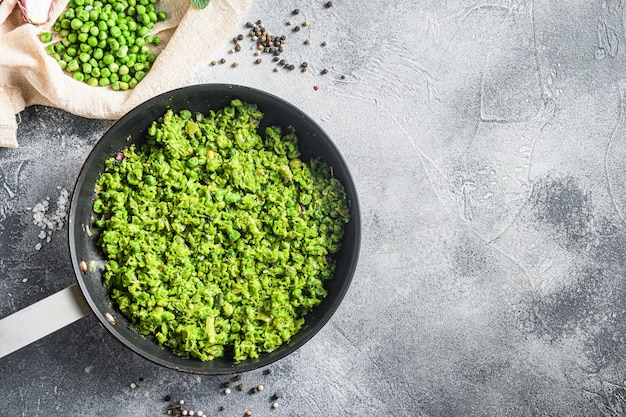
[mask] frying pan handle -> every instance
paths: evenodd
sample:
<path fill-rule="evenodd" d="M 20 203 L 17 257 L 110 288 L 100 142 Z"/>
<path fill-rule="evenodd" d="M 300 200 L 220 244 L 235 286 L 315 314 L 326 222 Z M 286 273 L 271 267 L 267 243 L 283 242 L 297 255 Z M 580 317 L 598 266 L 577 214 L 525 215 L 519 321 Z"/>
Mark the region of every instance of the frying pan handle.
<path fill-rule="evenodd" d="M 0 358 L 5 356 L 41 338 L 58 330 L 91 313 L 90 309 L 77 284 L 74 284 L 0 320 Z"/>

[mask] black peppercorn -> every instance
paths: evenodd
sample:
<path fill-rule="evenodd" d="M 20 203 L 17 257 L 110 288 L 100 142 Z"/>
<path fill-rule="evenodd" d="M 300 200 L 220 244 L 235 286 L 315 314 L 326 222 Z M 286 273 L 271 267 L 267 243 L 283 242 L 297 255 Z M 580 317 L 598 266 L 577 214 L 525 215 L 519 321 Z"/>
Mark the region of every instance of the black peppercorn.
<path fill-rule="evenodd" d="M 328 70 L 327 69 L 323 69 L 321 72 L 322 75 L 324 75 L 328 73 Z"/>
<path fill-rule="evenodd" d="M 295 9 L 291 12 L 295 15 L 299 14 L 300 12 L 300 10 L 296 8 L 297 9 Z"/>
<path fill-rule="evenodd" d="M 171 400 L 171 396 L 170 395 L 166 395 L 164 398 L 164 401 L 169 402 Z"/>
<path fill-rule="evenodd" d="M 333 5 L 332 1 L 328 1 L 325 5 L 328 9 L 329 8 L 333 6 Z"/>

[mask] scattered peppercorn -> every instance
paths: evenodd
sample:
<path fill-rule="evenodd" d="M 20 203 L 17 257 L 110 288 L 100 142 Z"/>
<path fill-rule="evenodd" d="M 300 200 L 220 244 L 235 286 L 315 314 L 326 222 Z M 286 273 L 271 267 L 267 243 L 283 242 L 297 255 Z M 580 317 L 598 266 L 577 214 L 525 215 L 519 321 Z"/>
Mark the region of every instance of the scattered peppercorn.
<path fill-rule="evenodd" d="M 227 61 L 223 58 L 221 58 L 220 61 L 221 64 L 223 64 Z"/>
<path fill-rule="evenodd" d="M 252 412 L 251 410 L 247 410 L 245 413 L 246 416 L 252 416 Z"/>
<path fill-rule="evenodd" d="M 333 5 L 332 1 L 328 1 L 325 5 L 328 9 L 329 8 L 333 6 Z"/>
<path fill-rule="evenodd" d="M 279 64 L 284 66 L 286 63 L 287 62 L 283 59 L 282 58 L 279 62 Z"/>
<path fill-rule="evenodd" d="M 300 26 L 295 26 L 293 29 L 294 32 L 298 32 L 300 30 Z"/>
<path fill-rule="evenodd" d="M 241 375 L 237 375 L 232 379 L 235 381 L 240 381 L 241 379 Z"/>
<path fill-rule="evenodd" d="M 136 384 L 135 383 L 131 383 L 130 386 L 131 389 L 135 389 L 136 388 Z"/>
<path fill-rule="evenodd" d="M 304 68 L 308 67 L 308 63 L 307 62 L 303 62 L 301 65 L 302 68 Z"/>
<path fill-rule="evenodd" d="M 229 388 L 225 388 L 224 393 L 224 394 L 229 395 L 231 393 L 231 389 Z"/>
<path fill-rule="evenodd" d="M 346 77 L 345 73 L 344 75 L 343 73 L 341 76 L 341 79 L 345 79 Z"/>
<path fill-rule="evenodd" d="M 234 52 L 235 54 L 235 49 L 233 48 L 232 47 L 229 51 L 229 53 L 233 54 Z"/>
<path fill-rule="evenodd" d="M 286 23 L 287 26 L 291 26 L 292 25 L 292 21 L 288 20 Z"/>
<path fill-rule="evenodd" d="M 272 370 L 268 368 L 269 369 L 265 369 L 263 372 L 264 375 L 267 375 L 271 374 Z"/>
<path fill-rule="evenodd" d="M 235 51 L 238 52 L 241 50 L 241 46 L 239 45 L 238 44 L 235 48 Z"/>
<path fill-rule="evenodd" d="M 258 391 L 259 390 L 255 387 L 254 387 L 250 390 L 250 394 L 256 394 Z"/>
<path fill-rule="evenodd" d="M 224 388 L 228 388 L 230 386 L 230 382 L 226 381 L 222 383 L 222 387 Z"/>
<path fill-rule="evenodd" d="M 307 38 L 304 42 L 305 45 L 306 43 L 306 45 L 310 44 L 310 39 Z"/>
<path fill-rule="evenodd" d="M 301 68 L 301 73 L 303 73 L 307 72 L 307 68 L 306 67 L 302 67 L 304 68 Z"/>
<path fill-rule="evenodd" d="M 263 385 L 259 385 L 257 388 L 258 391 L 262 391 L 264 390 L 264 386 Z"/>
<path fill-rule="evenodd" d="M 170 395 L 166 395 L 163 400 L 166 402 L 169 402 L 171 400 L 171 396 Z"/>
<path fill-rule="evenodd" d="M 289 70 L 293 70 L 295 69 L 295 65 L 291 64 L 289 66 L 288 64 L 288 68 Z"/>
<path fill-rule="evenodd" d="M 80 267 L 82 272 L 86 273 L 88 270 L 87 263 L 83 260 L 81 260 L 80 263 Z"/>
<path fill-rule="evenodd" d="M 244 389 L 244 384 L 242 383 L 237 386 L 237 387 L 239 391 L 243 391 Z"/>
<path fill-rule="evenodd" d="M 219 409 L 220 411 L 224 411 L 228 408 L 224 405 L 221 405 Z"/>
<path fill-rule="evenodd" d="M 252 28 L 253 26 L 252 22 L 248 21 L 247 23 L 246 21 L 245 27 L 248 28 Z"/>
<path fill-rule="evenodd" d="M 274 400 L 276 400 L 280 398 L 280 394 L 277 392 L 276 392 L 272 395 L 271 399 Z"/>
<path fill-rule="evenodd" d="M 260 64 L 261 63 L 261 59 L 259 58 L 255 60 L 255 62 L 256 64 Z"/>
<path fill-rule="evenodd" d="M 325 67 L 321 72 L 322 75 L 324 75 L 328 73 L 328 71 Z"/>
<path fill-rule="evenodd" d="M 273 70 L 274 72 L 278 72 L 279 70 L 278 66 L 277 68 L 276 66 Z"/>
<path fill-rule="evenodd" d="M 260 19 L 256 21 L 256 25 L 261 25 L 262 23 L 262 22 Z"/>
<path fill-rule="evenodd" d="M 321 44 L 321 46 L 325 47 L 326 46 L 328 45 L 327 41 L 325 39 Z"/>
<path fill-rule="evenodd" d="M 238 40 L 243 40 L 243 34 L 238 34 L 237 37 Z"/>
<path fill-rule="evenodd" d="M 276 409 L 277 407 L 278 409 L 279 404 L 276 402 L 275 402 L 272 404 L 272 408 Z"/>
<path fill-rule="evenodd" d="M 296 8 L 297 9 L 295 9 L 291 12 L 295 15 L 299 14 L 300 12 L 300 10 Z"/>
<path fill-rule="evenodd" d="M 237 66 L 238 68 L 238 61 L 237 63 L 236 61 L 232 63 L 232 67 L 236 68 Z"/>

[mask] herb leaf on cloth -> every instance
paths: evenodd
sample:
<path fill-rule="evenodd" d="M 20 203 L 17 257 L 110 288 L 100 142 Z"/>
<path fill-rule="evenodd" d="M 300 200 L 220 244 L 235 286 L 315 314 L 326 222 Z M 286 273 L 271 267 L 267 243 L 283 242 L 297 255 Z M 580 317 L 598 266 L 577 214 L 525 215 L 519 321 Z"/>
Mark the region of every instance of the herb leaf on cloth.
<path fill-rule="evenodd" d="M 207 7 L 210 2 L 210 0 L 190 0 L 191 4 L 200 9 L 203 9 Z"/>

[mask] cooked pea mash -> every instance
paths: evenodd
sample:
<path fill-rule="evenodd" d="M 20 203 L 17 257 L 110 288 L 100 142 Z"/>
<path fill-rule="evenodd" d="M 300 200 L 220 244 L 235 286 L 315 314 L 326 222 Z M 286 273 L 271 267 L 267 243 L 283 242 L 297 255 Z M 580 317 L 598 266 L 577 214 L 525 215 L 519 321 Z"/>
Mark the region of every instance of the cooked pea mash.
<path fill-rule="evenodd" d="M 97 199 L 93 203 L 93 211 L 101 216 L 95 223 L 100 232 L 98 241 L 107 258 L 103 279 L 117 305 L 142 335 L 153 335 L 157 342 L 172 349 L 177 355 L 209 360 L 226 355 L 237 361 L 258 357 L 260 352 L 270 352 L 289 340 L 304 325 L 304 316 L 328 294 L 323 283 L 333 277 L 335 266 L 332 255 L 339 250 L 345 224 L 350 218 L 343 185 L 332 176 L 329 167 L 320 159 L 302 162 L 295 131 L 282 132 L 280 127 L 267 127 L 262 137 L 257 130 L 263 115 L 254 105 L 234 99 L 228 106 L 206 115 L 169 111 L 150 126 L 146 143 L 138 151 L 133 144 L 105 162 L 105 169 L 96 184 Z"/>

